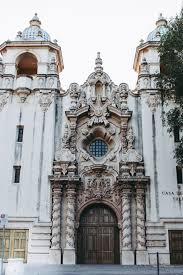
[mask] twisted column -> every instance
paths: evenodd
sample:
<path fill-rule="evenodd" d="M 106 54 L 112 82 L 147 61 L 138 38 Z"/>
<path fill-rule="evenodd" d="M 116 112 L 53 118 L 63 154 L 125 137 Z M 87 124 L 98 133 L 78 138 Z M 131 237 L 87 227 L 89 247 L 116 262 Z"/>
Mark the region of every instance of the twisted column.
<path fill-rule="evenodd" d="M 122 192 L 122 249 L 125 250 L 131 250 L 132 248 L 132 242 L 131 217 L 131 193 L 129 189 L 123 189 Z"/>
<path fill-rule="evenodd" d="M 62 188 L 59 184 L 55 184 L 53 185 L 52 194 L 53 198 L 52 207 L 52 230 L 51 247 L 53 249 L 60 249 L 60 241 L 61 243 L 60 235 L 61 217 L 60 218 L 61 204 Z"/>
<path fill-rule="evenodd" d="M 139 250 L 145 250 L 146 248 L 145 228 L 145 194 L 143 189 L 141 190 L 137 190 L 136 197 L 136 243 L 136 249 Z"/>
<path fill-rule="evenodd" d="M 67 205 L 66 222 L 66 229 L 65 234 L 66 244 L 65 248 L 68 249 L 74 249 L 75 247 L 75 209 L 76 193 L 75 186 L 71 184 L 70 183 L 67 187 Z"/>

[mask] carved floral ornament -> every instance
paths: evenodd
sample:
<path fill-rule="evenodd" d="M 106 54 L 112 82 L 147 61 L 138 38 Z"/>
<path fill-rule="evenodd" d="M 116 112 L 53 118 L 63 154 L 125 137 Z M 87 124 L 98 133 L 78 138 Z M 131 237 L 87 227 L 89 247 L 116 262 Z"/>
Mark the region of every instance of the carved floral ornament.
<path fill-rule="evenodd" d="M 9 96 L 8 94 L 1 94 L 0 97 L 0 110 L 1 112 L 6 104 L 7 104 Z"/>

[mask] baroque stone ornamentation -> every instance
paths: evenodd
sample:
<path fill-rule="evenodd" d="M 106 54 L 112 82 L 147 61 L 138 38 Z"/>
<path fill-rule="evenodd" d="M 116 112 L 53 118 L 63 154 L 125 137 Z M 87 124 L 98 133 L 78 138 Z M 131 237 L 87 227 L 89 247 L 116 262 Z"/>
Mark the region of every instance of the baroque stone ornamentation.
<path fill-rule="evenodd" d="M 7 103 L 8 101 L 9 95 L 5 94 L 1 94 L 0 97 L 0 113 L 2 111 L 4 107 Z"/>
<path fill-rule="evenodd" d="M 67 195 L 66 193 L 67 198 L 67 202 L 66 219 L 66 223 L 65 228 L 66 226 L 65 235 L 66 244 L 65 247 L 67 249 L 74 249 L 75 247 L 75 205 L 76 195 L 75 186 L 72 184 L 68 184 L 67 189 Z"/>
<path fill-rule="evenodd" d="M 60 218 L 61 198 L 62 192 L 62 187 L 57 184 L 58 185 L 54 185 L 53 183 L 53 190 L 52 194 L 53 198 L 52 215 L 52 233 L 51 244 L 51 248 L 55 249 L 59 249 L 60 247 L 60 227 L 61 223 Z"/>
<path fill-rule="evenodd" d="M 65 124 L 65 128 L 64 133 L 62 140 L 62 148 L 69 148 L 69 142 L 70 136 L 68 126 L 68 124 Z"/>
<path fill-rule="evenodd" d="M 122 122 L 121 129 L 121 140 L 123 153 L 124 152 L 128 151 L 127 150 L 127 137 L 126 139 L 127 135 L 127 126 L 128 128 L 127 122 Z"/>
<path fill-rule="evenodd" d="M 153 95 L 149 95 L 147 99 L 147 104 L 153 114 L 156 110 L 156 109 L 160 103 L 160 99 L 158 95 L 154 94 Z"/>
<path fill-rule="evenodd" d="M 125 83 L 121 83 L 118 88 L 114 90 L 113 97 L 113 101 L 116 107 L 122 111 L 128 111 L 127 99 L 128 97 L 129 88 L 127 84 Z"/>
<path fill-rule="evenodd" d="M 52 103 L 53 99 L 53 98 L 52 94 L 44 93 L 46 94 L 42 94 L 40 95 L 39 104 L 43 112 L 46 112 L 49 108 Z"/>
<path fill-rule="evenodd" d="M 132 127 L 130 127 L 126 136 L 127 144 L 128 142 L 127 149 L 123 154 L 122 157 L 122 161 L 125 162 L 140 162 L 142 161 L 142 157 L 134 148 L 134 143 L 135 139 Z M 125 140 L 125 137 L 124 138 Z"/>
<path fill-rule="evenodd" d="M 132 234 L 131 229 L 131 194 L 129 190 L 123 189 L 122 192 L 122 249 L 125 250 L 131 250 L 132 243 L 132 239 L 131 234 Z"/>
<path fill-rule="evenodd" d="M 134 144 L 135 138 L 132 127 L 130 127 L 127 134 L 127 138 L 126 136 L 128 143 L 128 149 L 133 149 L 134 148 Z"/>
<path fill-rule="evenodd" d="M 71 111 L 75 111 L 77 108 L 77 104 L 80 93 L 79 90 L 79 85 L 76 83 L 72 83 L 71 85 L 70 83 L 69 90 L 71 101 L 71 105 L 70 109 Z"/>
<path fill-rule="evenodd" d="M 105 127 L 109 125 L 107 118 L 109 115 L 108 110 L 107 112 L 107 107 L 110 103 L 109 101 L 105 99 L 103 100 L 99 97 L 98 97 L 91 100 L 89 106 L 90 104 L 90 112 L 89 114 L 91 118 L 90 119 L 88 123 L 88 127 L 92 127 L 93 125 L 104 124 Z"/>
<path fill-rule="evenodd" d="M 112 192 L 111 183 L 109 178 L 104 178 L 100 176 L 98 176 L 90 179 L 88 179 L 86 191 L 85 191 L 87 195 L 86 196 L 87 199 L 95 198 L 100 200 L 103 198 L 108 199 L 112 197 Z"/>
<path fill-rule="evenodd" d="M 138 189 L 137 191 L 136 198 L 136 234 L 137 250 L 145 250 L 146 248 L 145 231 L 145 197 L 144 192 L 140 190 L 140 193 Z"/>

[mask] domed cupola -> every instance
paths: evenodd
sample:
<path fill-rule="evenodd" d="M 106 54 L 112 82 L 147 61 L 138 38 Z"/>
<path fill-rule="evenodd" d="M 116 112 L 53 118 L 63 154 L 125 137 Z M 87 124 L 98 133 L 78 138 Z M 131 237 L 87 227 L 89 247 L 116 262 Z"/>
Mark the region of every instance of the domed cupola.
<path fill-rule="evenodd" d="M 165 34 L 167 31 L 167 21 L 163 16 L 161 12 L 160 15 L 157 21 L 156 22 L 156 27 L 157 25 L 156 29 L 149 33 L 148 37 L 147 35 L 147 40 L 148 42 L 152 41 L 156 41 L 159 42 L 161 38 L 161 36 Z"/>
<path fill-rule="evenodd" d="M 51 39 L 48 33 L 41 28 L 41 22 L 38 17 L 36 12 L 34 16 L 30 21 L 30 26 L 23 31 L 22 33 L 20 32 L 18 32 L 18 34 L 16 38 L 16 40 L 23 41 L 50 41 Z"/>

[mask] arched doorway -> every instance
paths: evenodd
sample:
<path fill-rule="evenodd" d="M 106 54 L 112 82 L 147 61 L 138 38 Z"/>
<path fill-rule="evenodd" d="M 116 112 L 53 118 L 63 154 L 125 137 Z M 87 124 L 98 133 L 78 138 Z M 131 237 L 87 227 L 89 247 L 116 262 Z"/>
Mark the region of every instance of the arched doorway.
<path fill-rule="evenodd" d="M 78 256 L 76 261 L 81 264 L 119 264 L 119 232 L 117 224 L 117 218 L 115 214 L 112 209 L 107 206 L 103 204 L 95 204 L 86 208 L 83 212 L 80 218 L 80 225 L 78 230 L 77 247 Z"/>

